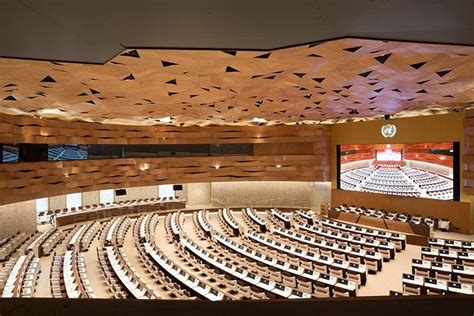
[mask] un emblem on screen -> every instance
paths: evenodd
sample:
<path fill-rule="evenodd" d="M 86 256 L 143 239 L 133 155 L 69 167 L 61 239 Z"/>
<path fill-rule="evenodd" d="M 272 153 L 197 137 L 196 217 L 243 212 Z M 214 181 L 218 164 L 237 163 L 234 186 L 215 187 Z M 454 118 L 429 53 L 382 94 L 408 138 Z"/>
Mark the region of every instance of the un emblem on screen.
<path fill-rule="evenodd" d="M 384 124 L 381 129 L 381 133 L 384 137 L 389 138 L 394 137 L 396 133 L 396 126 L 392 124 Z"/>

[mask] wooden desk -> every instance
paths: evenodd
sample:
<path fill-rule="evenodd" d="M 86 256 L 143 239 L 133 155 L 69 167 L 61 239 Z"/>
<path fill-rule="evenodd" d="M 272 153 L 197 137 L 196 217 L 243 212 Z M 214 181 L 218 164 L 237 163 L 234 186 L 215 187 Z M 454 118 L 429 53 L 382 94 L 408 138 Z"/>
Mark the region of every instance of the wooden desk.
<path fill-rule="evenodd" d="M 72 224 L 87 221 L 99 220 L 100 219 L 112 217 L 149 212 L 153 212 L 161 210 L 176 209 L 181 209 L 186 207 L 186 200 L 167 200 L 148 203 L 126 204 L 122 205 L 120 204 L 109 207 L 100 207 L 92 209 L 66 213 L 57 216 L 56 221 L 58 227 Z"/>

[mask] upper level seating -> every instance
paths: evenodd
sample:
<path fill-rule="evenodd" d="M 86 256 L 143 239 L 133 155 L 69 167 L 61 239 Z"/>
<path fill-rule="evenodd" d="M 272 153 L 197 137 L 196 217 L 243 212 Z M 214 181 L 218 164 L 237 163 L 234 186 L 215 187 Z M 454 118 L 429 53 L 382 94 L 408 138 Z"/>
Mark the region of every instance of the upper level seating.
<path fill-rule="evenodd" d="M 167 197 L 163 198 L 151 198 L 128 200 L 104 204 L 104 203 L 89 205 L 81 206 L 77 208 L 76 207 L 53 210 L 38 213 L 38 221 L 40 224 L 49 223 L 51 216 L 60 217 L 66 215 L 76 214 L 80 212 L 92 212 L 102 210 L 114 209 L 132 207 L 145 206 L 147 207 L 156 205 L 158 207 L 160 203 L 167 202 L 178 201 L 182 201 L 171 197 Z"/>

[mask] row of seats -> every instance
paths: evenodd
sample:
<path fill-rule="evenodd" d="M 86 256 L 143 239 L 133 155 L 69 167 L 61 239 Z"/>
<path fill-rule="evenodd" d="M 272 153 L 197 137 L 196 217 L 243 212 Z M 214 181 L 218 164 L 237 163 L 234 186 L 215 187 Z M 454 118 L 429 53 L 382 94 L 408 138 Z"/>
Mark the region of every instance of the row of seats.
<path fill-rule="evenodd" d="M 55 228 L 51 229 L 51 234 L 42 242 L 40 246 L 42 255 L 48 256 L 59 243 L 63 240 L 64 236 L 64 232 Z"/>
<path fill-rule="evenodd" d="M 412 259 L 412 269 L 411 273 L 404 273 L 402 280 L 403 295 L 419 295 L 426 294 L 430 295 L 461 294 L 474 294 L 474 252 L 458 252 L 450 250 L 439 250 L 426 247 L 422 247 L 421 254 L 422 259 Z"/>
<path fill-rule="evenodd" d="M 376 210 L 372 208 L 358 207 L 354 205 L 348 207 L 345 203 L 333 209 L 336 211 L 341 212 L 345 212 L 354 214 L 370 216 L 372 217 L 383 218 L 387 220 L 393 220 L 403 222 L 408 222 L 412 223 L 416 225 L 426 225 L 432 228 L 436 228 L 447 231 L 450 229 L 450 221 L 446 218 L 438 219 L 432 216 L 427 217 L 423 217 L 418 214 L 414 215 L 410 215 L 406 213 L 398 213 L 394 211 L 387 211 L 383 209 L 379 210 Z"/>
<path fill-rule="evenodd" d="M 452 249 L 468 251 L 474 251 L 474 242 L 448 239 L 440 238 L 429 238 L 429 246 L 433 248 L 442 249 Z"/>
<path fill-rule="evenodd" d="M 40 212 L 36 215 L 39 217 L 54 215 L 58 216 L 60 215 L 73 213 L 83 211 L 93 211 L 97 209 L 107 208 L 122 207 L 134 206 L 139 205 L 145 205 L 167 201 L 171 201 L 176 198 L 170 197 L 164 197 L 162 198 L 153 198 L 137 199 L 108 203 L 104 203 L 88 205 L 61 209 L 44 211 L 45 212 Z"/>
<path fill-rule="evenodd" d="M 5 298 L 22 297 L 32 297 L 36 286 L 38 275 L 41 269 L 38 258 L 35 258 L 32 252 L 28 252 L 28 253 L 11 259 L 6 263 L 0 274 L 0 289 L 1 297 Z"/>
<path fill-rule="evenodd" d="M 30 235 L 23 233 L 19 232 L 9 238 L 4 239 L 0 247 L 0 262 L 7 260 L 11 254 L 15 252 L 21 245 L 27 241 L 29 237 L 32 237 Z"/>

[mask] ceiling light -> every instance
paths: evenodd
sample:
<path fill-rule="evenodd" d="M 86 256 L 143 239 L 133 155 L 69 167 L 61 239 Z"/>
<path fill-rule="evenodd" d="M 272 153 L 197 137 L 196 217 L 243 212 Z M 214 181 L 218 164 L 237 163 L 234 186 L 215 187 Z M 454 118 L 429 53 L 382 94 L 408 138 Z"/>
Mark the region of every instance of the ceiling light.
<path fill-rule="evenodd" d="M 281 164 L 278 164 L 274 167 L 279 168 L 283 167 L 282 166 Z"/>
<path fill-rule="evenodd" d="M 220 165 L 215 165 L 215 167 L 214 165 L 215 169 L 219 169 L 220 167 Z"/>
<path fill-rule="evenodd" d="M 252 120 L 252 122 L 257 123 L 267 123 L 268 121 L 266 119 L 258 117 L 254 117 Z"/>
<path fill-rule="evenodd" d="M 158 120 L 163 123 L 171 123 L 172 121 L 172 119 L 169 115 L 168 117 L 164 117 L 159 119 Z"/>

